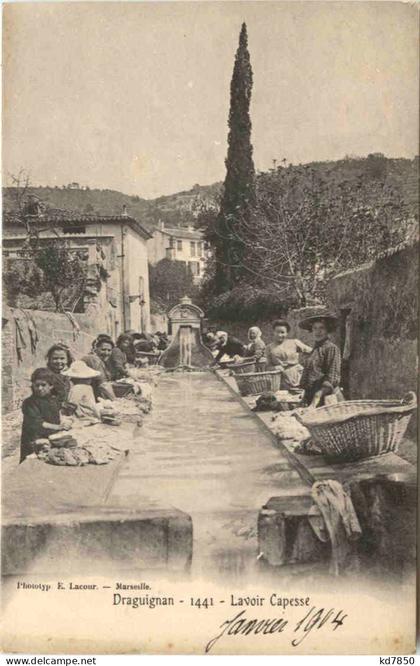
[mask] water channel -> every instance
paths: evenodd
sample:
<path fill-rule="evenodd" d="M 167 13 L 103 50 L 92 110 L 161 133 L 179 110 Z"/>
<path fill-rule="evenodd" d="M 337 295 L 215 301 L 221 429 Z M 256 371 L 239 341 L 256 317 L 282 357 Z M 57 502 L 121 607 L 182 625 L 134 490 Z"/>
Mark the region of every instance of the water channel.
<path fill-rule="evenodd" d="M 211 372 L 177 373 L 162 375 L 155 391 L 152 414 L 148 416 L 117 481 L 114 492 L 129 501 L 129 496 L 140 493 L 148 501 L 155 501 L 176 507 L 190 515 L 193 522 L 193 546 L 192 575 L 226 577 L 231 580 L 248 578 L 254 580 L 258 568 L 257 517 L 262 505 L 287 487 L 302 485 L 297 474 L 261 427 Z"/>

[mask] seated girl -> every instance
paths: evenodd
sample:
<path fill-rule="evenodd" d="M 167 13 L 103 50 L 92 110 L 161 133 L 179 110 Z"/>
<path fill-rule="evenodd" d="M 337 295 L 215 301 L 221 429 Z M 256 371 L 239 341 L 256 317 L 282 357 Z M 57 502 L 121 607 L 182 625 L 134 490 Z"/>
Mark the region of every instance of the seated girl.
<path fill-rule="evenodd" d="M 100 419 L 100 411 L 96 401 L 92 385 L 92 381 L 101 375 L 98 371 L 92 369 L 83 361 L 74 361 L 68 370 L 63 371 L 63 374 L 71 380 L 71 387 L 68 396 L 68 401 L 75 409 L 73 415 L 82 421 L 94 422 Z"/>
<path fill-rule="evenodd" d="M 63 371 L 67 369 L 74 360 L 68 346 L 61 342 L 53 345 L 47 352 L 47 367 L 51 372 L 54 378 L 54 393 L 61 403 L 65 403 L 67 399 L 71 384 L 69 379 L 63 375 Z"/>
<path fill-rule="evenodd" d="M 22 405 L 23 419 L 21 439 L 21 451 L 20 462 L 24 461 L 26 457 L 36 452 L 36 440 L 47 438 L 49 435 L 61 430 L 69 430 L 71 427 L 71 422 L 60 419 L 60 401 L 54 394 L 55 380 L 54 375 L 46 368 L 39 368 L 33 372 L 31 377 L 32 395 L 24 400 Z"/>

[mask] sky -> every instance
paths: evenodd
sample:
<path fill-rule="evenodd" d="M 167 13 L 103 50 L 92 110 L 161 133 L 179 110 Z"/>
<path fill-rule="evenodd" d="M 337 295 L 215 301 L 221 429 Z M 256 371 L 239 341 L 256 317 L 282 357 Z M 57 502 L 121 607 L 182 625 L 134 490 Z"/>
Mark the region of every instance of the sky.
<path fill-rule="evenodd" d="M 15 3 L 4 6 L 3 37 L 3 177 L 27 169 L 34 185 L 61 185 L 75 181 L 88 187 L 108 188 L 149 198 L 224 180 L 230 81 L 241 22 L 247 23 L 254 80 L 251 108 L 255 169 L 264 171 L 284 158 L 293 163 L 339 159 L 347 155 L 365 155 L 377 151 L 393 157 L 412 157 L 418 153 L 418 23 L 416 7 L 396 2 L 239 1 L 229 3 L 215 0 L 204 2 L 139 2 Z"/>

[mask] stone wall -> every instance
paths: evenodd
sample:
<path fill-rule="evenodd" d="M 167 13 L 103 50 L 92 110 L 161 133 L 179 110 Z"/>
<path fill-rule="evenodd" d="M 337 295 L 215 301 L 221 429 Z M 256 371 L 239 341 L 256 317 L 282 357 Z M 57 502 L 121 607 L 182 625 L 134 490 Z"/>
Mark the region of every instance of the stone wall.
<path fill-rule="evenodd" d="M 350 310 L 348 331 L 350 346 L 349 368 L 350 392 L 352 398 L 399 398 L 409 390 L 417 391 L 417 277 L 418 273 L 417 256 L 417 248 L 410 248 L 395 253 L 372 264 L 336 276 L 330 283 L 328 294 L 331 305 L 342 316 L 346 310 Z M 344 328 L 338 331 L 338 341 L 343 347 L 344 341 Z"/>
<path fill-rule="evenodd" d="M 83 314 L 73 315 L 74 320 L 79 328 L 75 327 L 66 315 L 52 312 L 11 308 L 5 308 L 3 315 L 2 338 L 2 409 L 3 413 L 19 408 L 22 400 L 30 394 L 30 377 L 33 370 L 46 365 L 46 353 L 52 344 L 62 341 L 69 345 L 73 353 L 78 358 L 89 351 L 94 337 L 101 332 L 108 332 L 103 321 L 94 312 Z M 31 344 L 31 339 L 28 324 L 32 320 L 38 339 L 36 346 Z M 17 322 L 22 332 L 22 341 L 17 338 Z"/>
<path fill-rule="evenodd" d="M 150 315 L 150 330 L 153 332 L 161 331 L 162 332 L 168 332 L 168 319 L 166 314 L 156 313 Z"/>
<path fill-rule="evenodd" d="M 338 275 L 330 283 L 328 293 L 330 304 L 343 319 L 345 312 L 349 310 L 347 332 L 349 340 L 348 381 L 348 395 L 351 399 L 366 398 L 381 399 L 400 398 L 409 391 L 417 392 L 417 365 L 418 361 L 417 318 L 418 255 L 416 247 L 399 251 L 370 265 Z M 335 339 L 343 349 L 345 329 L 342 324 Z M 417 421 L 412 417 L 408 433 L 414 435 Z"/>

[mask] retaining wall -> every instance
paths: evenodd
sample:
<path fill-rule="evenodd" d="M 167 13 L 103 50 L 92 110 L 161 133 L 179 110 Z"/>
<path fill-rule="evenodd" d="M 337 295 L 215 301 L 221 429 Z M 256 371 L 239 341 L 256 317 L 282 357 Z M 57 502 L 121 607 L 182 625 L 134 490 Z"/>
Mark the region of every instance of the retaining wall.
<path fill-rule="evenodd" d="M 22 400 L 30 394 L 30 377 L 33 370 L 46 365 L 46 353 L 53 344 L 62 341 L 69 345 L 75 357 L 79 358 L 90 350 L 93 339 L 101 332 L 108 332 L 107 327 L 96 312 L 72 315 L 76 327 L 66 315 L 54 312 L 5 308 L 2 323 L 2 410 L 3 414 L 20 407 Z M 38 340 L 32 345 L 29 326 L 32 320 Z M 22 331 L 22 340 L 17 334 L 17 323 Z"/>

